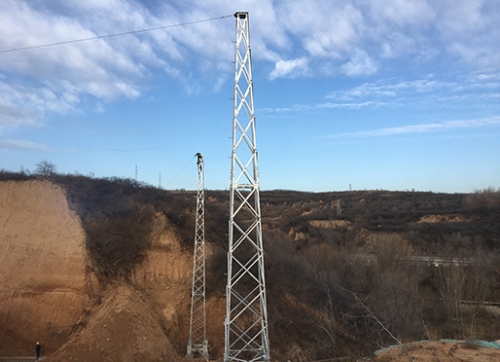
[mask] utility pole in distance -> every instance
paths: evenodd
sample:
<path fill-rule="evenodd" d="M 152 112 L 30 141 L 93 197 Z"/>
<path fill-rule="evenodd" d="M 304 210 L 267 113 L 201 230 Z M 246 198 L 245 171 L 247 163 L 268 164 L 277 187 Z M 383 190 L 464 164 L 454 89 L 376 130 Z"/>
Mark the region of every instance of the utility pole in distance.
<path fill-rule="evenodd" d="M 236 40 L 235 63 L 234 98 L 232 140 L 230 198 L 228 266 L 226 297 L 225 342 L 224 361 L 270 361 L 266 293 L 264 270 L 264 256 L 262 236 L 258 166 L 254 109 L 248 12 L 239 12 L 235 14 L 236 20 Z"/>

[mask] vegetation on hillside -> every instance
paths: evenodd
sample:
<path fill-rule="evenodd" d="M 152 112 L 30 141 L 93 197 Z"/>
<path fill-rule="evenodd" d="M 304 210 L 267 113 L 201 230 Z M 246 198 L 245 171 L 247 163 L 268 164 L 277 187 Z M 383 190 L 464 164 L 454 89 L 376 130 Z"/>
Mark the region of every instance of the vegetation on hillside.
<path fill-rule="evenodd" d="M 352 355 L 365 355 L 380 347 L 414 340 L 448 338 L 468 338 L 497 339 L 500 332 L 500 305 L 494 304 L 500 297 L 500 191 L 491 188 L 468 194 L 450 194 L 423 192 L 354 191 L 347 192 L 313 193 L 278 190 L 261 192 L 271 346 L 272 352 L 282 360 L 299 358 L 313 360 Z M 44 173 L 29 174 L 0 171 L 0 180 L 25 180 L 44 177 L 66 188 L 70 205 L 80 216 L 88 236 L 87 247 L 96 269 L 104 281 L 119 277 L 127 277 L 135 264 L 140 262 L 150 243 L 149 235 L 155 213 L 163 213 L 175 227 L 180 240 L 188 250 L 192 250 L 196 191 L 161 190 L 130 179 L 108 178 L 92 178 L 79 175 L 62 175 L 45 169 Z M 229 196 L 226 191 L 205 190 L 205 236 L 213 252 L 207 268 L 207 295 L 213 297 L 224 297 L 225 283 Z M 438 267 L 410 260 L 414 256 L 433 256 L 458 263 Z"/>

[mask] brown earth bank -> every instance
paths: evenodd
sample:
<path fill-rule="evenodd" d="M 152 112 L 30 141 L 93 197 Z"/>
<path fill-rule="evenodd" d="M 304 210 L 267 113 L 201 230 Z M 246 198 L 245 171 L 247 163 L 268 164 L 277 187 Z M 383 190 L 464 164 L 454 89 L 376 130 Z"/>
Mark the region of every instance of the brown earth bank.
<path fill-rule="evenodd" d="M 41 341 L 44 355 L 49 355 L 48 361 L 151 361 L 180 359 L 179 353 L 184 349 L 188 338 L 191 271 L 192 256 L 182 247 L 172 227 L 164 216 L 156 215 L 150 237 L 151 242 L 140 264 L 136 265 L 127 278 L 121 277 L 103 281 L 97 274 L 86 250 L 86 236 L 78 216 L 69 208 L 65 189 L 48 181 L 34 180 L 23 182 L 0 182 L 0 189 L 0 301 L 0 356 L 32 355 L 35 342 Z M 226 305 L 217 300 L 207 300 L 207 310 L 213 315 L 221 315 Z M 214 323 L 209 330 L 213 335 L 223 335 L 222 325 Z M 220 343 L 212 347 L 218 350 L 222 347 Z"/>
<path fill-rule="evenodd" d="M 361 192 L 322 194 L 275 191 L 262 194 L 263 224 L 266 253 L 266 276 L 272 361 L 333 360 L 342 356 L 356 361 L 382 346 L 393 344 L 393 335 L 403 340 L 477 337 L 492 340 L 500 337 L 500 321 L 497 304 L 500 281 L 499 257 L 499 195 L 435 195 L 428 193 Z M 165 191 L 118 179 L 90 179 L 79 176 L 53 176 L 54 182 L 22 176 L 24 181 L 0 181 L 0 356 L 33 355 L 34 344 L 40 340 L 47 361 L 183 361 L 189 332 L 195 193 L 187 191 Z M 207 265 L 207 332 L 212 358 L 222 359 L 224 345 L 225 287 L 228 196 L 226 192 L 207 191 L 206 213 Z M 426 361 L 497 360 L 497 350 L 430 343 L 405 350 L 392 349 L 371 359 L 375 361 Z M 406 264 L 407 255 L 436 255 L 472 257 L 464 267 L 450 269 Z M 349 254 L 374 255 L 370 262 Z"/>
<path fill-rule="evenodd" d="M 160 316 L 155 315 L 155 308 L 137 291 L 125 284 L 112 286 L 104 294 L 100 305 L 92 309 L 88 316 L 84 316 L 76 323 L 78 330 L 73 333 L 67 342 L 54 353 L 49 356 L 46 361 L 61 362 L 70 360 L 75 361 L 155 361 L 176 360 L 178 356 L 176 352 L 162 327 Z"/>
<path fill-rule="evenodd" d="M 404 345 L 404 348 L 396 347 L 384 352 L 379 353 L 376 357 L 366 360 L 376 362 L 466 362 L 489 362 L 500 361 L 500 349 L 496 348 L 490 348 L 482 347 L 478 344 L 473 342 L 459 341 L 455 342 L 441 341 L 433 342 L 418 342 Z"/>
<path fill-rule="evenodd" d="M 85 245 L 85 233 L 76 214 L 69 209 L 64 190 L 60 187 L 47 181 L 30 181 L 22 183 L 14 182 L 2 182 L 0 189 L 0 340 L 0 353 L 26 353 L 32 351 L 36 341 L 43 340 L 47 353 L 56 350 L 68 337 L 75 322 L 89 303 L 96 286 L 88 268 Z"/>

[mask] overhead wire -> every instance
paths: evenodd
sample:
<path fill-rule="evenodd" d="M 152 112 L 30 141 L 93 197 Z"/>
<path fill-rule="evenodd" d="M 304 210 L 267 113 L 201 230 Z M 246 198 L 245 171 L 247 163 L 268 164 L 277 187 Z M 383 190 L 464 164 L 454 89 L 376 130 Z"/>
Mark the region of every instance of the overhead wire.
<path fill-rule="evenodd" d="M 181 173 L 192 160 L 192 159 L 196 157 L 196 155 L 192 157 L 179 171 L 166 182 L 166 184 L 168 184 L 174 180 L 177 176 L 178 175 Z"/>
<path fill-rule="evenodd" d="M 146 207 L 150 205 L 153 201 L 160 193 L 166 191 L 158 187 L 156 192 L 145 204 L 141 205 L 141 206 L 137 212 L 133 215 L 127 223 L 127 225 L 131 223 L 134 219 L 144 211 Z M 172 177 L 167 183 L 169 183 L 191 162 L 196 155 L 195 155 Z"/>
<path fill-rule="evenodd" d="M 156 192 L 150 199 L 150 200 L 140 206 L 139 209 L 125 224 L 127 226 L 131 224 L 146 208 L 146 207 L 150 206 L 154 199 L 164 190 L 160 188 L 158 188 Z M 197 156 L 195 155 L 171 178 L 169 182 L 173 180 L 192 160 L 192 159 Z M 115 265 L 122 258 L 118 257 L 119 258 L 114 260 L 116 260 Z"/>
<path fill-rule="evenodd" d="M 142 29 L 110 34 L 103 35 L 86 38 L 63 41 L 58 42 L 17 48 L 8 49 L 0 50 L 0 53 L 9 53 L 27 50 L 37 49 L 50 47 L 74 43 L 89 41 L 108 38 L 140 33 L 170 28 L 183 26 L 212 21 L 225 19 L 234 15 L 224 15 L 224 16 L 181 23 L 167 25 Z"/>
<path fill-rule="evenodd" d="M 84 38 L 45 44 L 24 47 L 0 50 L 0 54 L 11 53 L 20 51 L 38 49 L 62 45 L 82 42 L 102 39 L 121 36 L 135 34 L 170 28 L 183 26 L 219 20 L 234 16 L 234 14 L 211 18 L 180 23 L 161 26 L 129 31 Z M 132 218 L 129 222 L 130 222 L 143 211 L 145 207 L 151 203 L 162 190 L 159 188 L 153 197 L 144 205 L 141 208 Z M 174 180 L 177 176 L 192 160 L 192 157 L 179 171 L 166 182 L 167 185 Z"/>

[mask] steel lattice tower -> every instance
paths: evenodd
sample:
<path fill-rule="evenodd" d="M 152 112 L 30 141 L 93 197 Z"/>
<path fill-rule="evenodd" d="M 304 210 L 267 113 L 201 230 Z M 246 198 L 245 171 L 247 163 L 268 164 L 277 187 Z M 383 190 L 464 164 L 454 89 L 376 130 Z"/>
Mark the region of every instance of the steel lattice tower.
<path fill-rule="evenodd" d="M 204 230 L 204 166 L 202 154 L 197 153 L 198 179 L 198 185 L 196 210 L 194 250 L 193 271 L 190 329 L 190 335 L 187 347 L 186 358 L 194 358 L 196 353 L 200 354 L 208 360 L 209 355 L 208 348 L 208 343 L 206 338 L 205 293 L 205 254 L 204 245 L 205 241 Z"/>
<path fill-rule="evenodd" d="M 228 271 L 226 295 L 225 344 L 224 361 L 270 361 L 266 296 L 260 202 L 254 109 L 248 13 L 239 11 L 236 15 L 236 38 L 233 123 L 231 169 Z"/>

